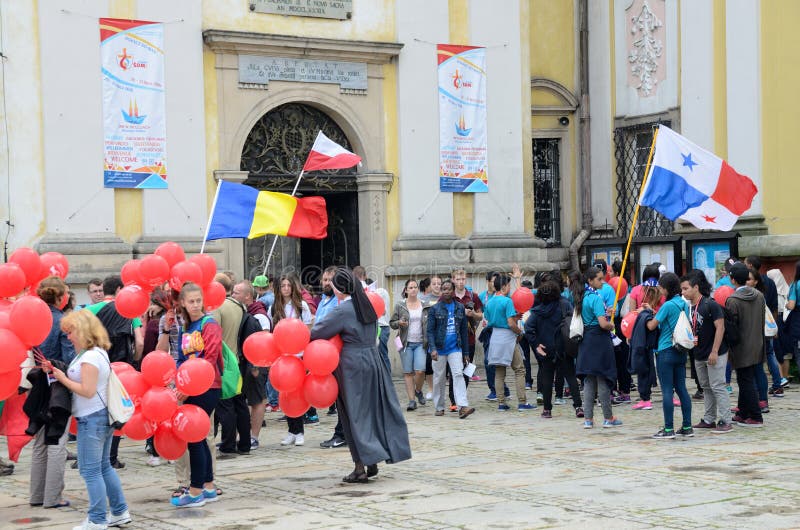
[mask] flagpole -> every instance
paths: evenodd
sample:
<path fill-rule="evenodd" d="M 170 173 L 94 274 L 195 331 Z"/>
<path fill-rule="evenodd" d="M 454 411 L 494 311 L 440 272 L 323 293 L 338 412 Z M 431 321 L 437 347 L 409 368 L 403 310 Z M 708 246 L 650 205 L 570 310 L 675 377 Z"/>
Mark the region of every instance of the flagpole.
<path fill-rule="evenodd" d="M 210 213 L 201 247 L 200 254 L 204 253 L 205 244 L 206 244 L 210 229 L 211 224 L 215 211 L 217 203 L 218 198 L 223 180 L 222 178 L 219 178 L 217 187 L 215 195 Z"/>
<path fill-rule="evenodd" d="M 657 127 L 654 132 L 642 183 L 636 205 L 632 221 L 631 229 L 629 235 L 622 265 L 619 275 L 620 279 L 624 276 L 625 271 L 634 233 L 636 228 L 640 206 L 640 202 L 644 192 L 649 174 L 654 150 L 659 129 Z M 618 281 L 615 293 L 615 298 L 612 307 L 611 319 L 613 324 L 613 318 L 616 311 L 617 305 L 619 299 L 622 282 Z"/>
<path fill-rule="evenodd" d="M 263 272 L 264 275 L 267 275 L 267 271 L 276 246 L 277 241 L 279 236 L 275 234 L 271 248 L 269 252 Z M 304 174 L 304 169 L 302 169 L 294 186 L 291 196 L 295 196 L 301 180 Z"/>

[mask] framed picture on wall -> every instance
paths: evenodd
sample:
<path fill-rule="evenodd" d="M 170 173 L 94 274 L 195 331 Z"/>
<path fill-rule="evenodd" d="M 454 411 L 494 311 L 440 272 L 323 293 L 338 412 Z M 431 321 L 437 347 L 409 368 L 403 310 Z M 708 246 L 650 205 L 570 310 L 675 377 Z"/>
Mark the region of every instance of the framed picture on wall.
<path fill-rule="evenodd" d="M 713 285 L 726 274 L 724 270 L 724 262 L 731 257 L 738 257 L 738 233 L 730 232 L 708 233 L 695 234 L 685 237 L 687 260 L 687 267 L 691 269 L 698 269 L 704 272 L 707 280 Z"/>
<path fill-rule="evenodd" d="M 643 271 L 646 266 L 654 263 L 658 263 L 664 265 L 667 271 L 676 273 L 680 277 L 683 273 L 682 250 L 681 240 L 680 236 L 671 236 L 667 237 L 643 238 L 634 239 L 632 253 L 635 257 L 636 267 L 631 270 L 635 272 L 633 279 L 635 283 L 640 283 L 642 278 Z"/>

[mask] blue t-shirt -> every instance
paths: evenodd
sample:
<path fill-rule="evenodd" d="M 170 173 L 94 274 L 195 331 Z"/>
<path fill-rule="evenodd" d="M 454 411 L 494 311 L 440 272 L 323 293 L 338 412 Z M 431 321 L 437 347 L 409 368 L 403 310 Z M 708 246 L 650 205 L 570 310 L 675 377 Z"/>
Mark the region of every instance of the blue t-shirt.
<path fill-rule="evenodd" d="M 485 305 L 487 304 L 489 299 L 492 295 L 488 294 L 488 290 L 483 290 L 478 296 L 483 306 L 487 306 Z"/>
<path fill-rule="evenodd" d="M 574 305 L 574 298 L 572 292 L 568 289 L 570 288 L 564 288 L 564 289 L 561 294 L 561 297 L 567 300 L 573 305 Z"/>
<path fill-rule="evenodd" d="M 600 295 L 596 292 L 587 291 L 583 297 L 582 308 L 582 318 L 585 327 L 594 326 L 598 326 L 599 324 L 598 316 L 606 317 L 606 310 L 603 300 Z"/>
<path fill-rule="evenodd" d="M 727 276 L 727 274 L 723 276 L 715 283 L 714 289 L 718 289 L 719 287 L 726 286 L 733 287 L 733 285 L 728 274 Z"/>
<path fill-rule="evenodd" d="M 513 301 L 508 297 L 499 294 L 495 294 L 488 301 L 484 308 L 484 317 L 490 327 L 503 328 L 509 329 L 509 327 L 507 319 L 516 316 L 517 312 L 513 305 Z"/>
<path fill-rule="evenodd" d="M 448 311 L 448 315 L 444 347 L 442 351 L 438 352 L 441 355 L 446 355 L 460 351 L 458 347 L 457 334 L 454 315 L 455 303 L 453 302 L 444 305 Z"/>
<path fill-rule="evenodd" d="M 788 293 L 787 300 L 798 302 L 798 294 L 800 291 L 800 282 L 793 282 L 790 287 Z"/>
<path fill-rule="evenodd" d="M 676 295 L 662 305 L 655 317 L 658 322 L 660 332 L 657 350 L 662 351 L 673 346 L 673 333 L 681 311 L 685 313 L 689 310 L 685 301 L 680 295 Z"/>
<path fill-rule="evenodd" d="M 614 301 L 616 294 L 615 289 L 608 284 L 604 282 L 599 290 L 600 295 L 606 307 L 613 307 Z M 624 297 L 624 293 L 620 292 L 620 298 Z"/>

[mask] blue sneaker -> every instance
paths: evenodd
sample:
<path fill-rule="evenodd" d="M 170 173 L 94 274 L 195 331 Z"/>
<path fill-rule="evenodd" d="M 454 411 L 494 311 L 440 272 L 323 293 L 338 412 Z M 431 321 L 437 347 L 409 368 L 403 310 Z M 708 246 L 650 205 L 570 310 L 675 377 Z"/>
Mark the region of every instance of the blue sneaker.
<path fill-rule="evenodd" d="M 187 493 L 177 497 L 171 498 L 171 504 L 178 508 L 200 507 L 205 505 L 206 501 L 204 494 L 201 494 L 195 497 Z"/>
<path fill-rule="evenodd" d="M 490 392 L 486 397 L 485 399 L 488 401 L 497 401 L 497 397 L 495 392 Z"/>
<path fill-rule="evenodd" d="M 203 496 L 206 502 L 214 502 L 218 500 L 219 499 L 216 488 L 209 490 L 204 488 L 203 491 Z"/>
<path fill-rule="evenodd" d="M 510 407 L 508 405 L 504 404 L 500 404 L 498 407 L 498 411 L 506 411 L 510 410 Z"/>
<path fill-rule="evenodd" d="M 583 424 L 583 428 L 585 429 L 589 429 L 593 428 L 593 420 L 585 420 Z"/>
<path fill-rule="evenodd" d="M 523 404 L 518 404 L 518 411 L 532 410 L 537 408 L 537 406 L 529 403 L 525 403 Z"/>
<path fill-rule="evenodd" d="M 622 426 L 623 422 L 615 417 L 610 418 L 612 419 L 605 419 L 603 423 L 603 428 L 610 428 L 618 426 Z"/>
<path fill-rule="evenodd" d="M 509 397 L 510 395 L 510 390 L 507 386 L 504 391 L 504 395 L 505 397 Z"/>

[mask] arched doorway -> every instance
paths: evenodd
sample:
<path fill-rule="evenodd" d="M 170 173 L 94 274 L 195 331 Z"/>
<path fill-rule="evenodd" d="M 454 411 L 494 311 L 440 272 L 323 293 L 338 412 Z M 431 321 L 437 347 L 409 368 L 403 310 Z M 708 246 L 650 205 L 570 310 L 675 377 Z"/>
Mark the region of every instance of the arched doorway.
<path fill-rule="evenodd" d="M 299 272 L 303 283 L 317 288 L 322 269 L 331 265 L 355 266 L 359 261 L 358 198 L 355 169 L 314 171 L 304 174 L 296 195 L 320 195 L 326 198 L 329 223 L 327 239 L 314 240 L 279 237 L 268 271 L 270 277 L 293 271 Z M 275 108 L 264 115 L 252 128 L 242 150 L 240 169 L 248 172 L 247 185 L 264 190 L 291 193 L 319 129 L 334 142 L 352 151 L 351 144 L 345 134 L 332 118 L 318 108 L 300 103 L 288 103 Z M 244 252 L 246 275 L 251 278 L 262 273 L 274 236 L 270 235 L 263 238 L 245 241 Z"/>

